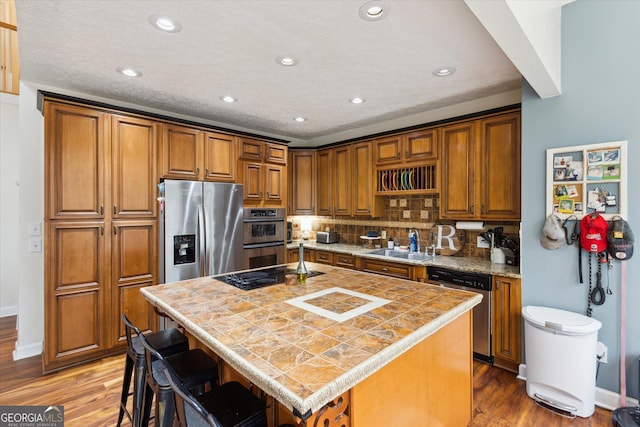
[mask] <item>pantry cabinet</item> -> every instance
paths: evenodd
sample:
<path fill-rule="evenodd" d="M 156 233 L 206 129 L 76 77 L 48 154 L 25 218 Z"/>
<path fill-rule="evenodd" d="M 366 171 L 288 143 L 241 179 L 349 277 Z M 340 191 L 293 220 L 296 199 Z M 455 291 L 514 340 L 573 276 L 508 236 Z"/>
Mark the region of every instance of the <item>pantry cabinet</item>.
<path fill-rule="evenodd" d="M 288 215 L 315 215 L 316 191 L 316 156 L 315 151 L 303 150 L 305 151 L 289 150 L 289 157 L 288 168 L 290 180 L 288 184 L 289 196 Z"/>
<path fill-rule="evenodd" d="M 207 131 L 193 127 L 166 123 L 163 128 L 162 149 L 162 170 L 161 174 L 162 178 L 227 182 L 235 182 L 236 176 L 237 140 L 235 136 L 223 133 Z"/>
<path fill-rule="evenodd" d="M 442 146 L 441 169 L 440 217 L 444 219 L 520 220 L 520 112 L 513 112 L 454 124 L 443 127 L 441 131 Z"/>
<path fill-rule="evenodd" d="M 492 337 L 492 343 L 494 358 L 494 365 L 513 371 L 517 373 L 521 362 L 522 331 L 521 300 L 521 280 L 516 278 L 493 276 L 492 309 L 493 326 Z"/>
<path fill-rule="evenodd" d="M 153 318 L 139 292 L 125 292 L 124 287 L 153 285 L 157 283 L 156 250 L 157 204 L 155 197 L 160 123 L 154 120 L 81 105 L 45 100 L 43 107 L 45 119 L 45 285 L 45 324 L 44 367 L 45 372 L 109 354 L 122 348 L 120 318 L 122 313 L 134 316 L 145 330 L 151 329 Z"/>

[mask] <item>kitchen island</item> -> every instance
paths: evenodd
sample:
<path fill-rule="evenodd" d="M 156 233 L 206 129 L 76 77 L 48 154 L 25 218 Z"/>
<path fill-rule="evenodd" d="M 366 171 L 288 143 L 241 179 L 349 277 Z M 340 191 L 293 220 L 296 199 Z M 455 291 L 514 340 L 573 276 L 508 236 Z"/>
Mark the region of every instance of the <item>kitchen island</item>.
<path fill-rule="evenodd" d="M 324 274 L 308 278 L 306 285 L 275 285 L 249 291 L 240 290 L 217 279 L 208 277 L 145 288 L 140 291 L 150 303 L 184 327 L 187 332 L 218 356 L 220 361 L 273 398 L 288 414 L 276 411 L 273 418 L 307 425 L 369 427 L 440 425 L 465 426 L 472 418 L 472 324 L 471 309 L 480 302 L 481 295 L 331 266 L 308 263 L 310 270 Z"/>

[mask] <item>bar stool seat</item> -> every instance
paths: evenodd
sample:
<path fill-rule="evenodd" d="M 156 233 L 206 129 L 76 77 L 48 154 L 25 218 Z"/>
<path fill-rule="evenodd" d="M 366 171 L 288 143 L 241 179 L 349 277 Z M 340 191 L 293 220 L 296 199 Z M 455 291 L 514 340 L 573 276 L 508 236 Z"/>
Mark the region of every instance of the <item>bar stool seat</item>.
<path fill-rule="evenodd" d="M 144 386 L 146 374 L 144 346 L 138 337 L 143 333 L 128 319 L 126 315 L 122 313 L 122 319 L 125 326 L 125 333 L 127 341 L 127 347 L 123 382 L 117 426 L 121 426 L 125 414 L 134 427 L 140 426 Z M 163 356 L 168 356 L 188 350 L 189 346 L 188 338 L 176 328 L 171 328 L 149 333 L 145 336 Z M 129 395 L 133 395 L 132 413 L 126 408 Z M 129 392 L 132 378 L 133 376 L 133 392 Z"/>
<path fill-rule="evenodd" d="M 141 425 L 147 427 L 149 422 L 152 402 L 155 394 L 155 427 L 172 427 L 175 413 L 175 406 L 172 389 L 164 371 L 168 368 L 172 373 L 185 388 L 197 394 L 205 393 L 206 384 L 213 390 L 218 384 L 218 366 L 213 359 L 200 349 L 191 349 L 180 353 L 165 357 L 154 348 L 144 335 L 140 335 L 139 337 L 145 349 L 145 362 L 147 371 L 146 378 L 146 384 L 143 396 L 143 405 Z"/>
<path fill-rule="evenodd" d="M 265 401 L 256 396 L 249 390 L 239 383 L 234 381 L 225 383 L 196 397 L 184 387 L 169 370 L 165 370 L 165 377 L 173 390 L 176 408 L 176 420 L 179 427 L 267 427 L 266 406 Z"/>

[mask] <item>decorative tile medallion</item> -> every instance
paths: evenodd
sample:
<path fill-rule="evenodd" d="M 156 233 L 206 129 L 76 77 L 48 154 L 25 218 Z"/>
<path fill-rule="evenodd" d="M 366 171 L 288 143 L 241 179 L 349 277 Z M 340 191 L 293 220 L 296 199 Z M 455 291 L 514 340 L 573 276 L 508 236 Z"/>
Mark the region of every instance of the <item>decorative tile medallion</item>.
<path fill-rule="evenodd" d="M 343 322 L 383 306 L 392 301 L 385 299 L 338 287 L 334 287 L 323 290 L 310 294 L 290 299 L 285 301 L 286 303 L 338 322 Z"/>

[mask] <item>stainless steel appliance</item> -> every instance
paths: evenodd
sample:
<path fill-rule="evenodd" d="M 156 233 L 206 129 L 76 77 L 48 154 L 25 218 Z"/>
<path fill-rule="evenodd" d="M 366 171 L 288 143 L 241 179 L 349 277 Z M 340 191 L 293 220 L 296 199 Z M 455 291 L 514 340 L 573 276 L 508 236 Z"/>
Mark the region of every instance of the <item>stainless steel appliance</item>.
<path fill-rule="evenodd" d="M 479 293 L 483 297 L 481 303 L 473 308 L 473 350 L 474 358 L 493 364 L 491 333 L 492 322 L 491 307 L 492 276 L 487 274 L 461 271 L 435 266 L 427 266 L 428 282 L 445 287 Z"/>
<path fill-rule="evenodd" d="M 160 196 L 160 278 L 161 283 L 169 283 L 182 280 L 240 270 L 244 267 L 243 262 L 243 185 L 236 184 L 174 180 L 165 180 L 159 184 Z"/>
<path fill-rule="evenodd" d="M 332 243 L 338 243 L 339 241 L 339 237 L 337 233 L 335 232 L 324 232 L 318 231 L 316 237 L 316 241 L 319 243 L 331 244 Z"/>
<path fill-rule="evenodd" d="M 285 263 L 285 222 L 286 212 L 285 208 L 244 208 L 243 217 L 243 234 L 244 238 L 243 251 L 243 269 L 250 269 L 281 264 Z"/>

